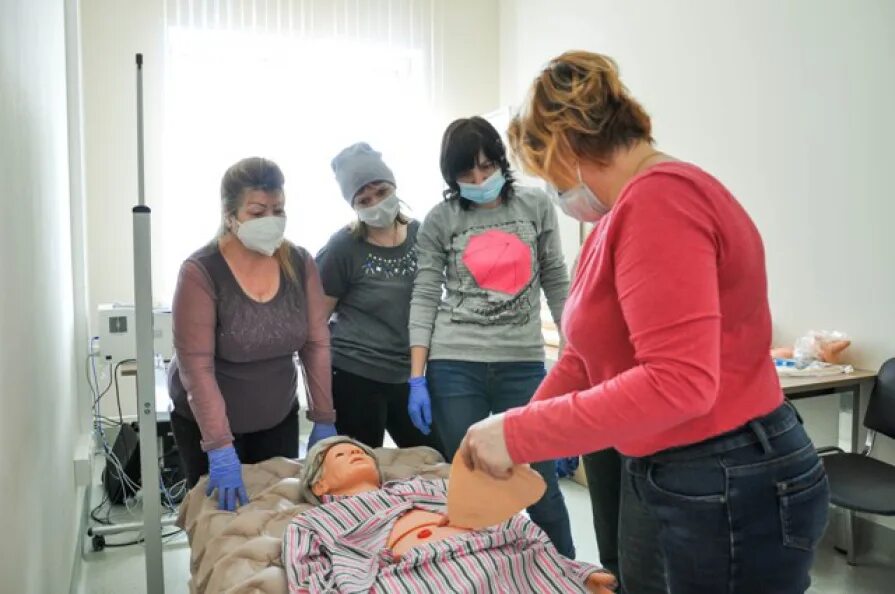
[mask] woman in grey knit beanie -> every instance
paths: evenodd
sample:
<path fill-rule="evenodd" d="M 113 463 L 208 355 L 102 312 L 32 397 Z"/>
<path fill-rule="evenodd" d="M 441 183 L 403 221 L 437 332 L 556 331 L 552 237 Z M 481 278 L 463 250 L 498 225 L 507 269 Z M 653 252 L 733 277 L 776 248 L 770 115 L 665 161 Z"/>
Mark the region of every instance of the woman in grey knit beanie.
<path fill-rule="evenodd" d="M 412 423 L 408 411 L 410 352 L 408 327 L 411 295 L 417 270 L 416 234 L 420 224 L 401 213 L 395 177 L 380 153 L 363 141 L 346 147 L 333 158 L 331 164 L 342 197 L 356 213 L 356 222 L 337 231 L 317 256 L 317 264 L 331 317 L 332 382 L 337 432 L 342 435 L 348 435 L 373 448 L 383 446 L 385 430 L 399 447 L 436 446 L 433 439 Z"/>

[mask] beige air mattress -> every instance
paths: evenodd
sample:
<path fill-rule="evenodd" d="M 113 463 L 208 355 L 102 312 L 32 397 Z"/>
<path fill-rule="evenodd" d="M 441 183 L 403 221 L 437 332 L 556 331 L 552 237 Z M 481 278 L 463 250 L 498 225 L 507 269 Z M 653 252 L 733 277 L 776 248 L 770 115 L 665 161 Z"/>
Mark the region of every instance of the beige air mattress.
<path fill-rule="evenodd" d="M 191 568 L 190 591 L 194 594 L 287 594 L 287 583 L 281 557 L 283 533 L 291 518 L 312 506 L 298 500 L 298 479 L 301 469 L 300 462 L 284 458 L 276 458 L 257 464 L 243 466 L 243 478 L 251 502 L 236 512 L 218 511 L 216 496 L 206 498 L 207 477 L 203 477 L 187 495 L 181 505 L 177 525 L 187 532 L 191 550 Z M 386 481 L 409 478 L 417 475 L 433 478 L 449 478 L 450 467 L 435 450 L 422 447 L 403 449 L 377 449 L 376 455 Z"/>

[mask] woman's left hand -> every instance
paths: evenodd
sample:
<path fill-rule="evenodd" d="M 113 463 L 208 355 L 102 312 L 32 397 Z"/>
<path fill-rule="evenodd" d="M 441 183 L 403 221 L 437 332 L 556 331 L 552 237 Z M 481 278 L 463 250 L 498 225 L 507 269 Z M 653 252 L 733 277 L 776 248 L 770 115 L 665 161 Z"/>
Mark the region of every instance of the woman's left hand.
<path fill-rule="evenodd" d="M 480 470 L 496 478 L 506 479 L 510 477 L 514 463 L 510 456 L 505 442 L 504 431 L 504 414 L 497 414 L 475 424 L 470 427 L 460 446 L 459 451 L 468 467 Z"/>

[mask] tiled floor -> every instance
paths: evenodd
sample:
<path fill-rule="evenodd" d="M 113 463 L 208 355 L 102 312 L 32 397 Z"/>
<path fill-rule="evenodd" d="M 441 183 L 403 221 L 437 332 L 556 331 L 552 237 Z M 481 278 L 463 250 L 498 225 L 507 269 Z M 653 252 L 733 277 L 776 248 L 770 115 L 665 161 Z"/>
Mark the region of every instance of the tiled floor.
<path fill-rule="evenodd" d="M 828 538 L 822 544 L 812 572 L 813 584 L 808 594 L 887 594 L 895 591 L 895 568 L 891 563 L 887 563 L 868 555 L 861 558 L 859 567 L 851 567 L 845 562 L 845 557 L 835 552 Z"/>
<path fill-rule="evenodd" d="M 823 542 L 813 573 L 814 584 L 808 594 L 882 594 L 895 591 L 895 567 L 869 555 L 862 557 L 860 567 L 849 567 L 842 556 L 834 552 L 830 542 Z M 108 548 L 101 552 L 86 553 L 82 574 L 81 594 L 140 594 L 145 592 L 143 556 L 142 546 L 136 545 L 118 549 Z M 586 489 L 565 479 L 562 484 L 573 523 L 573 531 L 579 560 L 596 560 L 598 556 L 591 525 L 590 506 Z M 181 535 L 165 544 L 164 563 L 166 594 L 188 594 L 189 552 L 185 537 Z M 108 538 L 108 542 L 123 541 L 128 535 Z"/>
<path fill-rule="evenodd" d="M 80 594 L 141 594 L 146 592 L 145 581 L 145 570 L 142 546 L 136 545 L 118 549 L 106 549 L 101 552 L 87 554 L 83 567 Z M 164 550 L 164 578 L 166 594 L 189 594 L 187 583 L 189 576 L 189 549 L 184 535 L 166 543 Z"/>

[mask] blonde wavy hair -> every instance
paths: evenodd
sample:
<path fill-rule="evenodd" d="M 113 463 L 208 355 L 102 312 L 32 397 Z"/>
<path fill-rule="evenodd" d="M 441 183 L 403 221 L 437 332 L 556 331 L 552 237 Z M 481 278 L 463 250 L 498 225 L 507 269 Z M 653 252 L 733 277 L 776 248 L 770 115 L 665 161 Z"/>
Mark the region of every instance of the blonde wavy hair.
<path fill-rule="evenodd" d="M 618 149 L 630 147 L 641 141 L 652 142 L 650 117 L 620 80 L 617 65 L 613 59 L 601 54 L 583 51 L 569 51 L 551 60 L 532 84 L 527 100 L 518 114 L 512 119 L 508 131 L 509 142 L 516 157 L 526 171 L 565 189 L 577 183 L 576 164 L 583 159 L 606 165 Z"/>
<path fill-rule="evenodd" d="M 245 190 L 261 190 L 274 195 L 282 195 L 284 191 L 284 176 L 277 163 L 262 157 L 249 157 L 239 161 L 227 169 L 221 181 L 221 223 L 216 240 L 231 232 L 226 222 L 229 217 L 234 216 L 245 201 Z M 298 283 L 299 279 L 292 261 L 293 244 L 285 239 L 274 254 L 283 273 L 294 283 Z"/>

